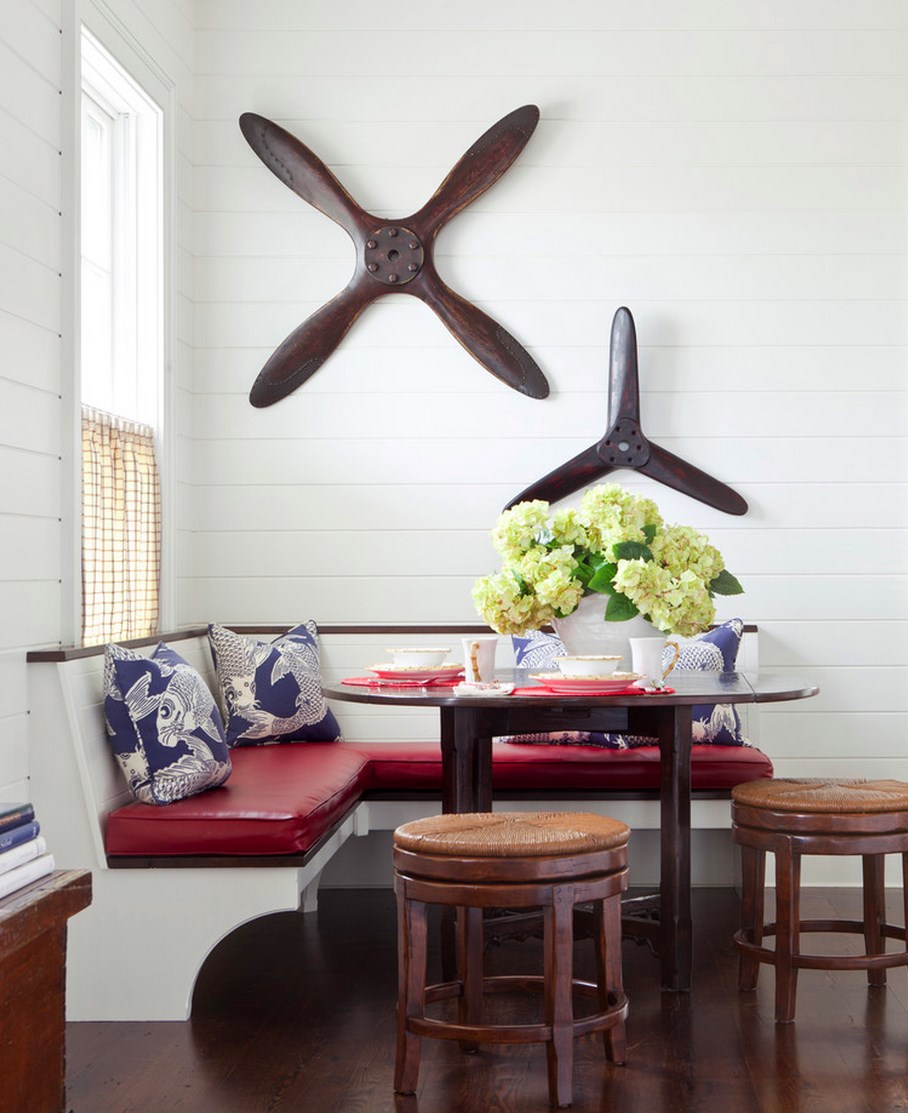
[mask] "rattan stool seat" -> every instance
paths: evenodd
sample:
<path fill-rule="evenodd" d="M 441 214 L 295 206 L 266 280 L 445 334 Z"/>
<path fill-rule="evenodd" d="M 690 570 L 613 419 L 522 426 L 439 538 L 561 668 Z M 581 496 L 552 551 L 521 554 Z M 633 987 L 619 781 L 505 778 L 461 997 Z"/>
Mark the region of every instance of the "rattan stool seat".
<path fill-rule="evenodd" d="M 445 814 L 404 824 L 394 832 L 394 881 L 398 902 L 399 944 L 398 1046 L 394 1090 L 412 1094 L 417 1082 L 421 1037 L 456 1039 L 469 1051 L 482 1042 L 543 1042 L 547 1047 L 550 1103 L 561 1107 L 572 1102 L 573 1038 L 602 1031 L 608 1060 L 624 1063 L 627 1001 L 622 984 L 620 898 L 627 885 L 628 826 L 618 821 L 589 813 L 504 813 Z M 545 953 L 544 973 L 540 976 L 483 977 L 483 909 L 542 909 Z M 457 909 L 458 973 L 456 981 L 425 986 L 427 908 L 430 904 Z M 483 1024 L 481 999 L 489 992 L 540 989 L 544 996 L 544 1021 L 539 1024 Z M 588 984 L 572 977 L 574 906 L 592 903 L 596 934 L 597 982 Z M 453 998 L 459 1002 L 457 1023 L 426 1016 L 425 1005 Z M 573 996 L 593 997 L 599 1008 L 595 1014 L 574 1019 Z"/>
<path fill-rule="evenodd" d="M 627 844 L 630 833 L 627 825 L 617 820 L 589 813 L 537 812 L 497 812 L 483 813 L 448 814 L 424 818 L 403 825 L 394 832 L 394 845 L 403 849 L 425 854 L 467 857 L 516 857 L 577 854 L 613 849 Z"/>
<path fill-rule="evenodd" d="M 904 916 L 908 924 L 908 784 L 896 780 L 778 779 L 749 782 L 732 789 L 733 838 L 742 850 L 742 926 L 733 939 L 740 954 L 739 989 L 754 990 L 761 962 L 775 966 L 776 979 L 775 1019 L 780 1023 L 794 1020 L 798 970 L 806 968 L 829 970 L 866 970 L 870 986 L 885 986 L 887 968 L 908 965 L 908 935 L 905 928 L 885 922 L 884 862 L 886 853 L 902 854 Z M 800 920 L 800 869 L 803 855 L 861 856 L 863 875 L 863 920 Z M 859 933 L 864 937 L 865 955 L 836 956 L 811 954 L 801 951 L 801 932 Z M 777 922 L 763 924 L 766 852 L 775 854 Z M 887 938 L 905 942 L 904 950 L 887 951 Z M 775 949 L 763 947 L 763 936 L 776 936 Z"/>
<path fill-rule="evenodd" d="M 830 779 L 813 778 L 785 779 L 760 779 L 732 788 L 732 799 L 736 804 L 788 812 L 833 814 L 848 813 L 878 813 L 896 811 L 908 811 L 908 784 L 896 780 Z"/>

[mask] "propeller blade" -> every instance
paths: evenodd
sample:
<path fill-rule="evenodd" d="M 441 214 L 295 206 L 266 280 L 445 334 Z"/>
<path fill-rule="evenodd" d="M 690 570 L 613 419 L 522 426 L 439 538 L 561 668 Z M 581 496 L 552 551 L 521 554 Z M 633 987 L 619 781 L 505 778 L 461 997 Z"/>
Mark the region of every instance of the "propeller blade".
<path fill-rule="evenodd" d="M 549 393 L 549 386 L 544 374 L 532 358 L 513 336 L 496 321 L 448 287 L 429 264 L 421 276 L 422 281 L 413 284 L 412 293 L 430 306 L 461 345 L 482 365 L 505 384 L 532 398 L 546 398 Z"/>
<path fill-rule="evenodd" d="M 362 272 L 353 278 L 347 287 L 313 314 L 290 334 L 273 353 L 258 376 L 250 392 L 250 403 L 259 408 L 268 406 L 282 399 L 311 377 L 332 353 L 363 309 L 382 292 L 382 288 L 369 280 L 366 273 Z"/>
<path fill-rule="evenodd" d="M 639 390 L 636 331 L 632 315 L 627 307 L 620 307 L 615 313 L 612 324 L 610 342 L 608 415 L 610 424 L 614 425 L 620 417 L 630 417 L 639 423 Z"/>
<path fill-rule="evenodd" d="M 583 451 L 528 487 L 508 503 L 504 509 L 509 509 L 520 502 L 541 499 L 551 503 L 556 502 L 582 488 L 594 480 L 608 474 L 615 469 L 603 464 L 597 452 L 597 446 L 593 445 Z"/>
<path fill-rule="evenodd" d="M 637 468 L 640 472 L 659 482 L 723 512 L 734 515 L 744 515 L 748 509 L 748 503 L 731 488 L 656 444 L 649 442 L 650 454 L 648 461 Z"/>
<path fill-rule="evenodd" d="M 489 128 L 458 161 L 427 203 L 415 214 L 402 223 L 423 231 L 425 239 L 431 239 L 448 220 L 487 190 L 513 163 L 529 140 L 539 120 L 539 109 L 534 105 L 525 105 L 508 114 Z"/>
<path fill-rule="evenodd" d="M 268 119 L 254 113 L 246 112 L 239 117 L 239 125 L 248 143 L 262 161 L 278 178 L 303 199 L 340 225 L 354 238 L 367 234 L 378 222 L 355 202 L 338 180 L 319 158 L 296 137 Z"/>

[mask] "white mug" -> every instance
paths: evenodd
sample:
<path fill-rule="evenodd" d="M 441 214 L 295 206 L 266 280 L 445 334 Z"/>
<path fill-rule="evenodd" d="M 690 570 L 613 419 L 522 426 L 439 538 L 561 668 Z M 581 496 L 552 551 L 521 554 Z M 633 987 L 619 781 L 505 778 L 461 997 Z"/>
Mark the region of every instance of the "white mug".
<path fill-rule="evenodd" d="M 646 686 L 660 688 L 668 675 L 676 665 L 680 654 L 680 645 L 674 641 L 668 641 L 662 637 L 651 637 L 647 638 L 630 638 L 630 642 L 633 672 L 639 674 Z M 663 669 L 662 662 L 663 648 L 670 645 L 675 651 L 669 666 Z"/>
<path fill-rule="evenodd" d="M 499 639 L 497 635 L 478 635 L 462 639 L 465 673 L 465 682 L 470 683 L 489 683 L 494 680 L 496 651 Z"/>

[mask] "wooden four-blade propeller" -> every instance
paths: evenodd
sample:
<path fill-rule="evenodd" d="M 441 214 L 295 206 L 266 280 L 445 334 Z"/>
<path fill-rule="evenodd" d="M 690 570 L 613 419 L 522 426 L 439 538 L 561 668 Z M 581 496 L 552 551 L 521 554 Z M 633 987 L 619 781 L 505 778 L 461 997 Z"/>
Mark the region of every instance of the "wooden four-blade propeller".
<path fill-rule="evenodd" d="M 426 204 L 411 216 L 391 221 L 367 213 L 351 197 L 323 162 L 294 136 L 265 117 L 245 112 L 240 118 L 240 129 L 254 151 L 271 171 L 302 198 L 343 227 L 355 243 L 357 264 L 349 285 L 290 334 L 270 357 L 251 389 L 250 402 L 259 408 L 275 403 L 306 381 L 329 357 L 361 312 L 381 295 L 400 292 L 415 295 L 432 308 L 456 339 L 485 367 L 507 385 L 533 398 L 545 398 L 549 392 L 548 382 L 534 360 L 503 327 L 447 286 L 440 277 L 433 261 L 434 241 L 439 231 L 454 215 L 477 198 L 507 171 L 531 137 L 539 118 L 539 108 L 528 104 L 510 113 L 485 132 L 457 163 Z"/>
<path fill-rule="evenodd" d="M 620 307 L 614 316 L 611 333 L 609 373 L 609 429 L 600 440 L 528 487 L 508 503 L 507 509 L 523 501 L 538 499 L 555 502 L 620 468 L 633 468 L 665 485 L 726 513 L 744 515 L 748 508 L 746 501 L 731 488 L 649 440 L 643 434 L 640 423 L 636 332 L 632 315 L 626 307 Z"/>

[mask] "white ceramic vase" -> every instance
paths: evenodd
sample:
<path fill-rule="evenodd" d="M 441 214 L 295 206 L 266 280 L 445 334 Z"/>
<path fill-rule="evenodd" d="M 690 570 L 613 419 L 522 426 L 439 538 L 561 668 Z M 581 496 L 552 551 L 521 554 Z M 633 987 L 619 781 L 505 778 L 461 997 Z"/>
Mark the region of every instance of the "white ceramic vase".
<path fill-rule="evenodd" d="M 608 595 L 597 593 L 582 598 L 576 610 L 567 617 L 553 620 L 553 625 L 567 652 L 572 655 L 604 655 L 619 654 L 622 658 L 617 667 L 619 671 L 631 671 L 630 638 L 665 636 L 658 628 L 640 616 L 620 622 L 605 622 L 604 614 L 608 601 Z"/>

